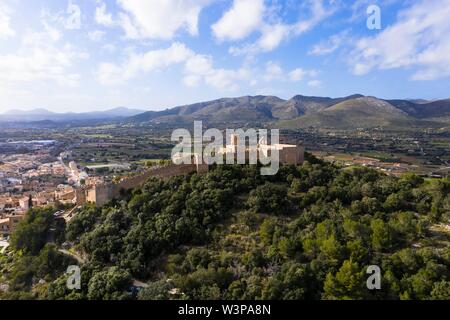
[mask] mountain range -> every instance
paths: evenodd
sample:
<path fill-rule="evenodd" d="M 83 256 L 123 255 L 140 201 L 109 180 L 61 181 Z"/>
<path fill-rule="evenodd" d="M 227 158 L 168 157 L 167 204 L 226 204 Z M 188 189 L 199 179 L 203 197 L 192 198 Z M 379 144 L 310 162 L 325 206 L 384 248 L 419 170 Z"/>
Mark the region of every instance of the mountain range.
<path fill-rule="evenodd" d="M 356 94 L 350 96 L 338 98 L 302 96 L 298 95 L 288 100 L 281 99 L 275 96 L 248 96 L 233 98 L 223 98 L 211 101 L 175 107 L 161 111 L 150 111 L 144 112 L 136 109 L 118 108 L 100 112 L 78 113 L 53 113 L 43 109 L 37 109 L 30 111 L 10 111 L 0 115 L 0 121 L 9 122 L 53 121 L 57 122 L 91 120 L 97 119 L 115 121 L 140 125 L 151 124 L 160 124 L 173 126 L 182 125 L 192 125 L 193 120 L 200 120 L 209 125 L 234 124 L 243 126 L 250 125 L 257 126 L 263 124 L 275 125 L 280 128 L 302 128 L 313 127 L 347 129 L 380 127 L 393 128 L 409 128 L 414 127 L 441 128 L 450 126 L 450 99 L 433 101 L 400 99 L 388 100 Z"/>
<path fill-rule="evenodd" d="M 39 108 L 27 111 L 21 110 L 10 110 L 0 115 L 0 122 L 34 122 L 43 121 L 66 122 L 78 121 L 97 120 L 109 120 L 130 117 L 144 112 L 143 110 L 127 108 L 125 106 L 103 111 L 97 111 L 81 113 L 69 112 L 71 113 L 59 113 L 51 112 L 43 108 Z"/>
<path fill-rule="evenodd" d="M 387 100 L 357 94 L 341 98 L 315 97 L 298 95 L 288 100 L 284 100 L 274 96 L 248 96 L 236 98 L 226 98 L 168 109 L 160 112 L 150 111 L 130 117 L 127 121 L 137 123 L 149 123 L 175 125 L 191 123 L 195 120 L 201 120 L 211 125 L 238 123 L 244 125 L 266 123 L 272 123 L 281 128 L 295 128 L 318 127 L 350 129 L 359 128 L 384 127 L 447 127 L 450 123 L 450 99 L 437 101 L 415 100 Z"/>

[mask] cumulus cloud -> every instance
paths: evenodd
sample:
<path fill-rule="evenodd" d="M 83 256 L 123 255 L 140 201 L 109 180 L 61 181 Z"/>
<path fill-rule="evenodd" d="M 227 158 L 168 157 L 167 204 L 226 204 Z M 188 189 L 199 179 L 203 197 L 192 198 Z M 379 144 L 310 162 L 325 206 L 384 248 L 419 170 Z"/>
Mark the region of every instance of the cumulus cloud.
<path fill-rule="evenodd" d="M 44 23 L 44 31 L 40 32 L 33 32 L 26 34 L 23 38 L 21 47 L 15 54 L 6 54 L 0 55 L 0 83 L 5 84 L 22 83 L 36 81 L 54 81 L 60 85 L 65 86 L 75 86 L 79 83 L 80 77 L 78 73 L 70 71 L 74 61 L 88 58 L 87 54 L 79 50 L 70 44 L 61 41 L 61 33 L 57 30 L 50 27 Z"/>
<path fill-rule="evenodd" d="M 187 60 L 191 56 L 192 52 L 184 44 L 178 43 L 174 43 L 168 48 L 148 51 L 147 53 L 139 54 L 131 53 L 121 65 L 110 63 L 101 63 L 97 73 L 97 78 L 101 84 L 108 85 L 114 85 L 123 83 L 137 76 L 141 72 L 149 72 L 165 68 L 171 65 L 181 63 Z"/>
<path fill-rule="evenodd" d="M 278 47 L 289 35 L 291 30 L 289 26 L 282 24 L 278 24 L 270 26 L 265 26 L 262 30 L 262 34 L 259 40 L 252 46 L 250 46 L 250 51 L 271 51 Z"/>
<path fill-rule="evenodd" d="M 296 68 L 290 71 L 286 71 L 282 68 L 278 62 L 268 61 L 265 68 L 264 74 L 262 78 L 267 82 L 278 81 L 289 81 L 296 82 L 301 81 L 306 78 L 312 79 L 318 77 L 318 71 L 314 70 L 306 70 L 302 68 Z"/>
<path fill-rule="evenodd" d="M 265 10 L 264 0 L 235 0 L 232 6 L 222 17 L 219 21 L 212 26 L 212 30 L 215 37 L 220 41 L 227 40 L 241 40 L 260 28 L 262 24 L 263 15 Z"/>
<path fill-rule="evenodd" d="M 38 31 L 28 31 L 21 35 L 21 39 L 17 39 L 17 47 L 12 53 L 4 53 L 0 55 L 0 85 L 7 85 L 11 87 L 25 83 L 32 82 L 52 81 L 62 86 L 77 86 L 81 77 L 79 73 L 72 70 L 75 63 L 80 60 L 87 59 L 89 55 L 68 42 L 63 41 L 63 33 L 65 29 L 71 30 L 81 28 L 81 10 L 73 1 L 69 1 L 66 10 L 54 13 L 48 10 L 42 10 L 40 16 L 42 29 Z M 4 6 L 0 5 L 0 29 L 5 30 L 5 20 L 2 14 L 9 11 Z M 9 19 L 5 19 L 8 25 Z"/>
<path fill-rule="evenodd" d="M 265 81 L 280 80 L 283 76 L 284 73 L 282 68 L 281 67 L 278 63 L 272 61 L 268 61 L 266 64 L 266 66 L 264 78 Z"/>
<path fill-rule="evenodd" d="M 233 9 L 245 0 L 234 0 L 233 7 L 212 27 L 215 34 L 219 39 L 236 40 L 240 40 L 257 30 L 260 34 L 259 38 L 254 42 L 245 44 L 241 46 L 234 46 L 230 48 L 229 52 L 234 55 L 252 55 L 261 52 L 268 52 L 274 50 L 282 43 L 290 38 L 297 37 L 309 31 L 325 19 L 334 13 L 336 9 L 336 3 L 332 0 L 308 0 L 301 8 L 302 12 L 309 12 L 308 17 L 299 19 L 296 23 L 284 23 L 281 18 L 275 14 L 273 9 L 265 5 L 263 1 L 257 3 L 263 6 L 254 12 L 251 7 L 241 7 L 239 16 Z M 236 22 L 236 29 L 241 25 L 239 22 L 241 16 L 245 17 L 250 15 L 252 23 L 241 32 L 237 30 L 232 31 L 232 22 Z M 217 26 L 225 26 L 220 28 Z"/>
<path fill-rule="evenodd" d="M 375 69 L 415 68 L 417 70 L 412 76 L 412 80 L 433 80 L 450 76 L 450 18 L 450 0 L 423 0 L 398 13 L 397 22 L 387 28 L 376 36 L 363 38 L 357 41 L 349 63 L 354 74 L 359 75 L 366 74 Z"/>
<path fill-rule="evenodd" d="M 203 83 L 217 89 L 229 91 L 236 91 L 239 87 L 238 82 L 244 80 L 248 80 L 251 73 L 247 68 L 241 68 L 236 70 L 220 68 L 214 68 L 211 56 L 199 55 L 195 55 L 187 59 L 184 70 L 185 75 L 183 81 L 186 86 L 193 87 L 197 86 Z"/>
<path fill-rule="evenodd" d="M 131 53 L 122 64 L 102 63 L 97 70 L 96 75 L 99 82 L 104 85 L 115 85 L 122 84 L 142 74 L 164 69 L 174 65 L 184 65 L 183 78 L 183 82 L 186 86 L 193 87 L 203 83 L 218 89 L 227 90 L 235 90 L 237 87 L 236 81 L 248 78 L 248 73 L 244 68 L 236 70 L 214 68 L 212 58 L 206 55 L 201 55 L 196 53 L 181 43 L 175 42 L 168 48 L 152 50 L 142 54 Z"/>
<path fill-rule="evenodd" d="M 134 39 L 172 39 L 178 30 L 186 30 L 190 35 L 198 35 L 198 18 L 201 11 L 205 6 L 209 4 L 210 0 L 167 0 L 163 1 L 157 0 L 118 0 L 119 4 L 126 13 L 122 13 L 120 19 L 119 23 L 126 32 L 127 37 Z"/>
<path fill-rule="evenodd" d="M 10 37 L 15 35 L 15 32 L 11 27 L 10 23 L 11 17 L 10 18 L 11 11 L 7 6 L 0 3 L 0 38 L 3 37 Z"/>
<path fill-rule="evenodd" d="M 289 77 L 291 81 L 300 81 L 309 73 L 307 72 L 301 68 L 298 68 L 293 70 L 289 73 Z"/>

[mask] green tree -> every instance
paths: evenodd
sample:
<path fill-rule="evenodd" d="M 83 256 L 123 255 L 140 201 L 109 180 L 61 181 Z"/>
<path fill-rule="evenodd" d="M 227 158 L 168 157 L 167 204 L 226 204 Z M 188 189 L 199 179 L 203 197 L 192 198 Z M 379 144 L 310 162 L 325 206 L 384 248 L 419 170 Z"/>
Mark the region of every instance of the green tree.
<path fill-rule="evenodd" d="M 435 283 L 432 290 L 430 299 L 434 300 L 450 300 L 450 282 L 448 281 L 443 280 Z"/>
<path fill-rule="evenodd" d="M 328 273 L 324 285 L 324 291 L 323 298 L 330 300 L 364 299 L 364 294 L 363 289 L 365 282 L 362 271 L 358 264 L 353 262 L 350 260 L 346 260 L 336 274 Z"/>
<path fill-rule="evenodd" d="M 119 269 L 118 267 L 111 267 L 106 270 L 94 274 L 94 276 L 89 280 L 88 294 L 88 298 L 92 300 L 118 300 L 127 298 L 128 296 L 125 291 L 130 288 L 131 284 L 131 275 L 127 271 Z"/>
<path fill-rule="evenodd" d="M 389 250 L 391 246 L 391 231 L 388 225 L 383 220 L 379 219 L 372 220 L 370 225 L 372 233 L 372 248 L 376 251 L 380 252 Z"/>
<path fill-rule="evenodd" d="M 11 246 L 17 250 L 23 250 L 27 253 L 34 255 L 38 254 L 39 252 L 44 246 L 47 240 L 48 235 L 53 222 L 53 208 L 48 208 L 44 209 L 37 208 L 30 210 L 23 220 L 19 222 L 16 229 L 11 236 Z"/>
<path fill-rule="evenodd" d="M 247 202 L 248 206 L 255 212 L 263 213 L 276 214 L 286 214 L 290 213 L 290 209 L 289 202 L 287 195 L 287 190 L 286 186 L 277 185 L 272 183 L 266 183 L 252 191 Z"/>

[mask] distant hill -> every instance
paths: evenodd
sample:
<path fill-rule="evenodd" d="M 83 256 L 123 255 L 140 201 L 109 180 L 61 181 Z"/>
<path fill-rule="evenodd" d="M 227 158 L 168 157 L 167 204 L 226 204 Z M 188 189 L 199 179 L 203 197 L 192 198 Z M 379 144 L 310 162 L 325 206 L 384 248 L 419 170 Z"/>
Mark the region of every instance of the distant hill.
<path fill-rule="evenodd" d="M 275 116 L 280 120 L 287 119 L 304 115 L 311 114 L 322 111 L 329 107 L 341 102 L 349 100 L 355 98 L 364 97 L 361 95 L 353 95 L 348 97 L 340 98 L 318 97 L 311 97 L 298 95 L 280 105 L 275 107 L 273 111 Z"/>
<path fill-rule="evenodd" d="M 194 120 L 202 120 L 211 124 L 228 122 L 267 122 L 277 120 L 272 113 L 273 108 L 286 102 L 280 98 L 269 96 L 258 96 L 254 97 L 246 96 L 237 98 L 224 98 L 216 100 L 178 107 L 159 112 L 150 111 L 133 117 L 129 119 L 132 122 L 145 122 L 150 121 L 152 122 L 173 124 L 185 122 L 191 122 Z"/>
<path fill-rule="evenodd" d="M 100 120 L 117 121 L 129 124 L 144 125 L 152 124 L 174 126 L 189 125 L 195 120 L 201 120 L 209 126 L 219 125 L 232 126 L 249 126 L 272 125 L 281 128 L 304 128 L 308 127 L 347 128 L 361 128 L 388 127 L 409 129 L 416 127 L 448 127 L 450 123 L 450 99 L 434 101 L 400 99 L 386 100 L 357 94 L 339 98 L 306 96 L 298 95 L 288 100 L 281 99 L 275 96 L 247 96 L 232 98 L 226 98 L 175 107 L 161 111 L 143 111 L 123 107 L 100 112 L 78 113 L 53 113 L 43 109 L 37 109 L 29 111 L 13 110 L 0 115 L 0 122 L 15 122 L 50 121 L 58 123 L 66 121 L 70 122 Z"/>
<path fill-rule="evenodd" d="M 450 113 L 450 100 L 435 101 L 431 102 L 424 100 L 386 100 L 358 94 L 340 98 L 320 97 L 313 97 L 298 95 L 288 100 L 284 100 L 273 96 L 249 96 L 234 98 L 226 98 L 177 107 L 158 112 L 154 111 L 147 112 L 130 117 L 125 121 L 135 123 L 149 123 L 173 125 L 188 124 L 195 120 L 201 120 L 210 125 L 239 123 L 243 125 L 248 124 L 273 123 L 282 128 L 328 127 L 333 128 L 345 128 L 396 127 L 439 127 L 448 124 Z"/>
<path fill-rule="evenodd" d="M 298 118 L 281 123 L 288 127 L 323 127 L 348 128 L 354 128 L 380 126 L 386 126 L 406 124 L 415 121 L 407 113 L 395 107 L 386 101 L 371 97 L 359 97 L 340 102 L 317 112 L 309 114 L 303 117 Z"/>
<path fill-rule="evenodd" d="M 127 118 L 143 112 L 143 110 L 127 108 L 123 107 L 116 108 L 104 111 L 99 111 L 80 113 L 59 113 L 51 112 L 45 109 L 41 108 L 30 110 L 10 110 L 0 115 L 0 122 L 33 122 L 50 121 L 57 122 L 76 121 L 99 120 L 104 120 L 122 118 Z"/>
<path fill-rule="evenodd" d="M 412 101 L 400 100 L 388 100 L 389 103 L 413 116 L 417 118 L 432 118 L 450 116 L 450 99 L 445 100 L 441 100 L 429 102 L 424 102 L 416 103 Z"/>

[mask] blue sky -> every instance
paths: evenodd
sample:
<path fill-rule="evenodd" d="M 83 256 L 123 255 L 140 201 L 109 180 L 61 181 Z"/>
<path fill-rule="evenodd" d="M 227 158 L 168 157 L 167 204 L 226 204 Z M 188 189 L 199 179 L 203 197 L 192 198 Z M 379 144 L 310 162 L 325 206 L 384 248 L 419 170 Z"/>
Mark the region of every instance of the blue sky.
<path fill-rule="evenodd" d="M 101 110 L 122 106 L 153 110 L 223 97 L 263 94 L 289 98 L 297 94 L 338 97 L 358 93 L 386 98 L 420 98 L 433 99 L 450 98 L 450 0 L 355 0 L 91 0 L 0 0 L 0 110 L 43 108 L 58 112 L 71 111 L 76 112 Z M 381 29 L 370 30 L 367 26 L 369 5 L 377 5 L 381 10 Z"/>

